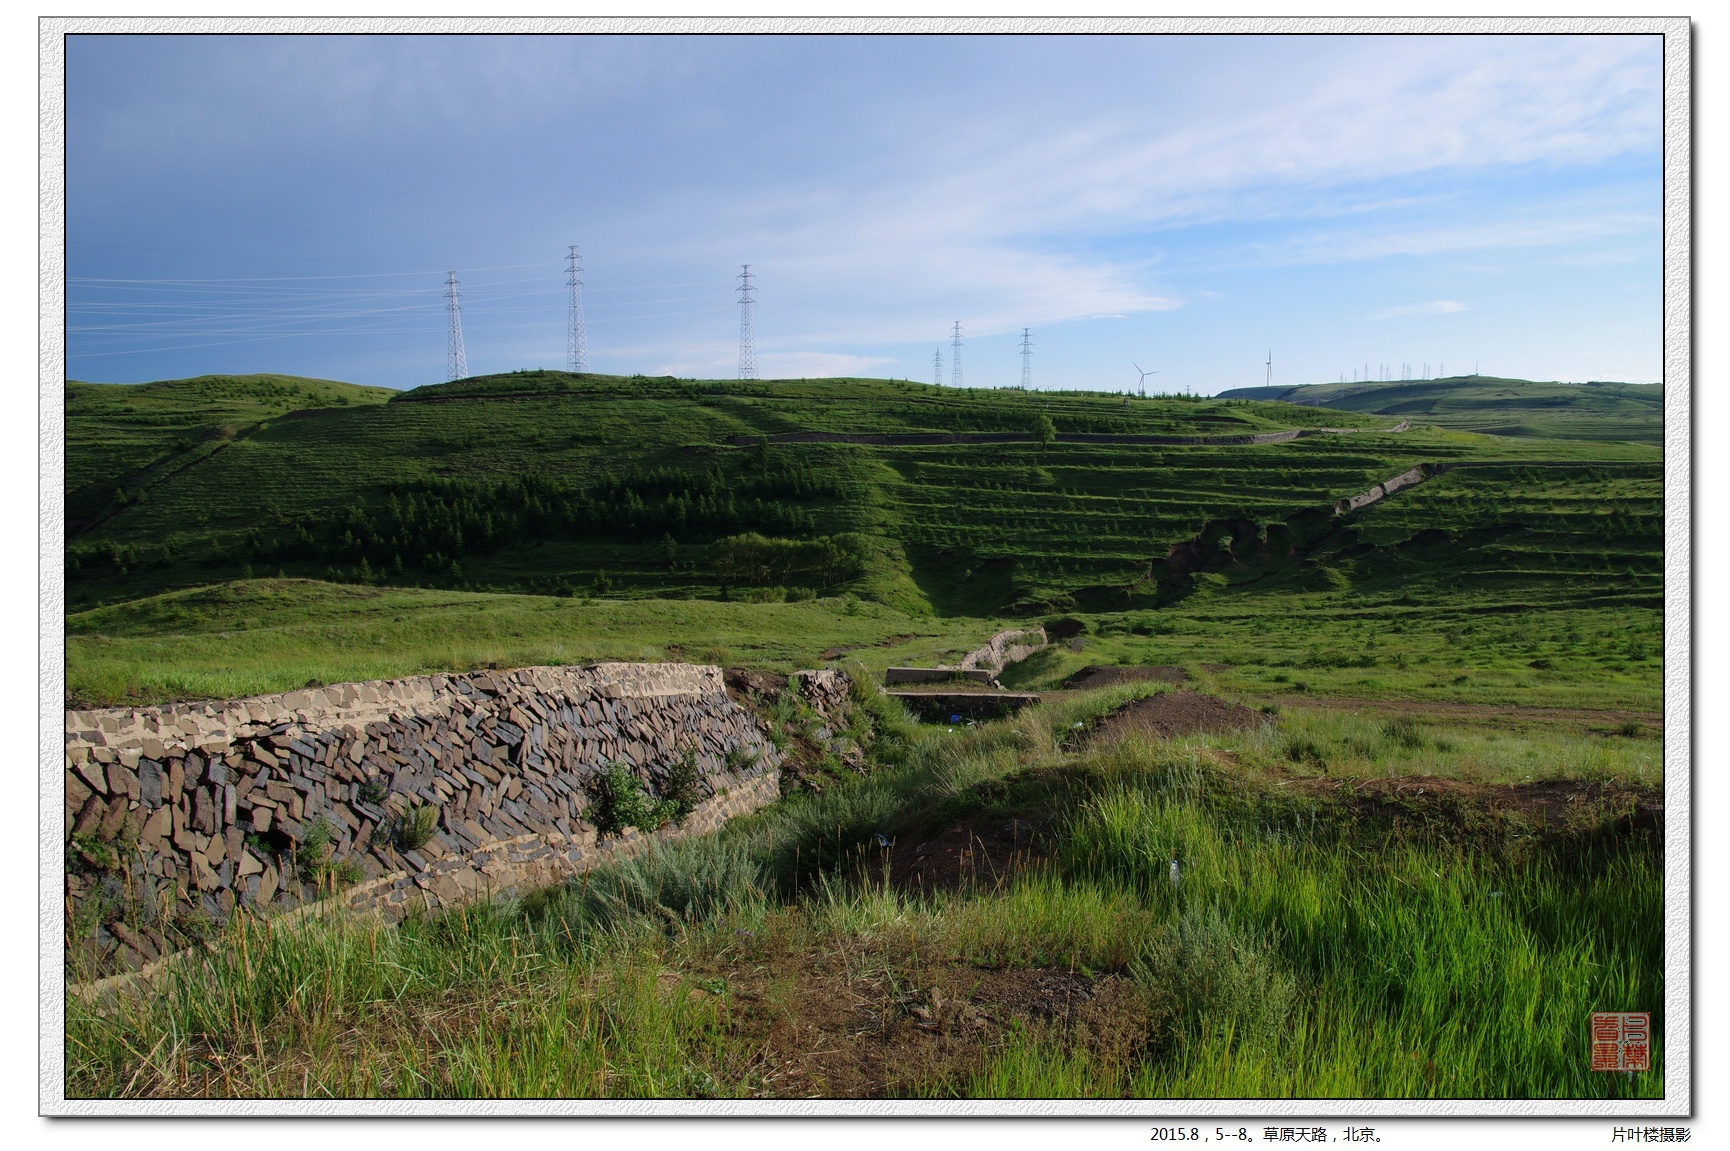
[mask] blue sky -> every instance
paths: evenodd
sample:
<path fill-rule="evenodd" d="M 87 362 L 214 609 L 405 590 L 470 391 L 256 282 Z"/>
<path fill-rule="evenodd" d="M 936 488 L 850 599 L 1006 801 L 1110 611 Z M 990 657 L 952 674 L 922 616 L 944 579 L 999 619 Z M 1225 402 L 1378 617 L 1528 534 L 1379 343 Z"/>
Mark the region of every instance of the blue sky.
<path fill-rule="evenodd" d="M 762 376 L 873 375 L 932 379 L 932 355 L 960 320 L 966 385 L 1018 384 L 1020 331 L 1033 329 L 1035 386 L 1128 389 L 1150 368 L 1149 389 L 1211 391 L 1262 383 L 1270 348 L 1276 384 L 1472 370 L 1531 378 L 1657 380 L 1661 373 L 1661 43 L 1658 37 L 70 37 L 67 56 L 68 376 L 133 382 L 214 372 L 276 371 L 407 388 L 445 378 L 444 272 L 458 272 L 470 372 L 564 366 L 564 252 L 581 246 L 591 365 L 596 371 L 728 377 L 736 373 L 739 264 L 757 273 L 756 343 Z"/>

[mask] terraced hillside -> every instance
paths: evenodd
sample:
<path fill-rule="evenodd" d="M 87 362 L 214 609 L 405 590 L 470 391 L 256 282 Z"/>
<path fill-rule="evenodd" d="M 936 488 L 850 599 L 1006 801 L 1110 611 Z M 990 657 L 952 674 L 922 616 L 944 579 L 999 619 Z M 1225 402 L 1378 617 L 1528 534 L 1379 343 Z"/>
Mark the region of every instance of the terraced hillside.
<path fill-rule="evenodd" d="M 1581 384 L 1519 380 L 1472 375 L 1434 380 L 1244 388 L 1221 393 L 1222 397 L 1320 407 L 1334 411 L 1397 416 L 1450 429 L 1498 435 L 1660 443 L 1663 430 L 1662 385 L 1600 382 Z"/>
<path fill-rule="evenodd" d="M 396 394 L 389 389 L 292 376 L 260 374 L 241 376 L 208 376 L 138 385 L 101 384 L 67 381 L 65 388 L 67 521 L 69 533 L 85 530 L 169 478 L 256 431 L 265 420 L 313 409 L 382 404 Z"/>
<path fill-rule="evenodd" d="M 259 423 L 221 449 L 152 475 L 129 501 L 70 530 L 67 599 L 74 608 L 254 575 L 489 591 L 761 600 L 851 592 L 911 611 L 967 615 L 1154 606 L 1194 592 L 1217 570 L 1230 583 L 1283 562 L 1221 564 L 1211 551 L 1172 568 L 1169 556 L 1221 524 L 1238 535 L 1330 506 L 1414 465 L 1493 461 L 1615 465 L 1647 510 L 1657 507 L 1657 453 L 1640 446 L 1476 437 L 1287 404 L 946 389 L 892 381 L 677 381 L 518 373 L 405 392 L 386 403 L 327 407 Z M 793 431 L 970 433 L 1020 430 L 1025 442 L 896 445 L 735 442 Z M 1270 443 L 1102 444 L 1062 439 L 1073 434 L 1233 437 L 1324 426 L 1359 430 Z M 70 454 L 92 451 L 104 416 L 76 410 Z M 1458 506 L 1490 515 L 1499 509 L 1480 501 Z M 1596 531 L 1596 519 L 1559 530 Z"/>

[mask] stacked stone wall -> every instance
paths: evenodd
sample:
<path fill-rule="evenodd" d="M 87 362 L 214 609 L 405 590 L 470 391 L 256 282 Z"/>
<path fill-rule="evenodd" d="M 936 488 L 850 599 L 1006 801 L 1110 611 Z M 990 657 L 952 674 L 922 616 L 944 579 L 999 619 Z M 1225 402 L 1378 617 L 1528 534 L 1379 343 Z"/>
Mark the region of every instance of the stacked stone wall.
<path fill-rule="evenodd" d="M 601 664 L 590 667 L 543 667 L 338 685 L 250 699 L 146 708 L 66 712 L 66 798 L 68 940 L 96 970 L 140 970 L 183 942 L 186 923 L 223 921 L 237 909 L 283 910 L 332 896 L 349 907 L 392 915 L 550 883 L 656 839 L 703 832 L 778 798 L 780 757 L 756 717 L 727 696 L 719 668 L 677 664 Z M 612 763 L 626 765 L 653 794 L 664 794 L 680 766 L 700 768 L 695 807 L 681 823 L 650 834 L 632 829 L 604 836 L 590 817 L 595 777 Z M 432 809 L 430 835 L 421 842 L 413 823 L 422 809 Z"/>

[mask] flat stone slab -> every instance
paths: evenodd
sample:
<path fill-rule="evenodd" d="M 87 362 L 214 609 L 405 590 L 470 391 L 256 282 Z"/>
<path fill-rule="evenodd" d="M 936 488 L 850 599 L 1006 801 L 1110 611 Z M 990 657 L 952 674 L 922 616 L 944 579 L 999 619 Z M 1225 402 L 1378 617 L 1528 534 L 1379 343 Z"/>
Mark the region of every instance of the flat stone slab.
<path fill-rule="evenodd" d="M 941 683 L 955 681 L 964 681 L 985 684 L 993 684 L 993 672 L 983 669 L 898 667 L 889 667 L 885 673 L 885 685 L 901 683 Z"/>

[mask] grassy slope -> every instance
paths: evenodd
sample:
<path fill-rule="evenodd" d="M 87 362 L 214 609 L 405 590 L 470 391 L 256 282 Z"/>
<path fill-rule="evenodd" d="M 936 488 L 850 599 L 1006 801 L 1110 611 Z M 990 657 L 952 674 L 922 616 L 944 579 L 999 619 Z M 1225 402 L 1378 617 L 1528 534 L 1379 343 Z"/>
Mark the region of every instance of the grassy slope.
<path fill-rule="evenodd" d="M 260 423 L 292 412 L 380 404 L 396 394 L 389 389 L 274 374 L 208 376 L 138 385 L 102 384 L 68 380 L 65 387 L 67 516 L 70 533 L 111 513 L 137 497 L 139 492 L 156 488 L 182 468 L 197 464 L 256 431 Z"/>
<path fill-rule="evenodd" d="M 883 651 L 924 658 L 932 648 L 968 650 L 983 641 L 976 621 L 912 617 L 882 604 L 833 598 L 793 604 L 722 603 L 710 601 L 604 600 L 332 585 L 313 581 L 254 580 L 170 593 L 72 615 L 67 621 L 68 691 L 80 701 L 113 702 L 252 695 L 292 689 L 312 679 L 333 683 L 483 666 L 519 666 L 605 660 L 691 659 L 781 670 L 818 666 L 829 648 L 893 644 Z"/>
<path fill-rule="evenodd" d="M 1453 429 L 1502 435 L 1661 443 L 1663 428 L 1662 386 L 1611 382 L 1575 384 L 1470 376 L 1422 381 L 1243 388 L 1220 393 L 1226 397 L 1318 406 L 1340 411 L 1395 416 Z"/>
<path fill-rule="evenodd" d="M 859 431 L 1023 429 L 1043 411 L 1063 430 L 1217 434 L 1366 419 L 1291 405 L 1077 395 L 966 391 L 881 381 L 693 382 L 523 373 L 416 390 L 385 405 L 319 411 L 269 424 L 190 468 L 160 477 L 146 497 L 69 540 L 68 604 L 75 608 L 246 574 L 354 578 L 360 558 L 395 584 L 538 592 L 591 585 L 604 572 L 617 595 L 716 597 L 719 584 L 703 562 L 708 543 L 720 535 L 754 528 L 776 536 L 859 531 L 882 544 L 856 591 L 913 610 L 990 615 L 1018 605 L 1066 607 L 1065 597 L 1135 582 L 1158 555 L 1217 515 L 1275 519 L 1358 491 L 1419 461 L 1494 457 L 1648 460 L 1656 454 L 1636 447 L 1501 440 L 1437 432 L 1314 438 L 1272 446 L 1171 448 L 1025 444 L 886 448 L 849 445 L 778 445 L 764 457 L 726 445 L 736 435 L 804 428 Z M 488 544 L 473 522 L 460 545 L 428 543 L 390 528 L 390 502 L 454 483 L 476 508 L 499 506 L 489 486 L 528 478 L 580 493 L 612 477 L 618 515 L 600 529 L 529 525 L 510 540 Z M 725 515 L 668 520 L 659 500 L 713 470 L 740 505 Z M 337 539 L 336 516 L 352 505 L 372 524 L 356 540 Z M 623 508 L 627 488 L 643 497 L 642 509 Z"/>

